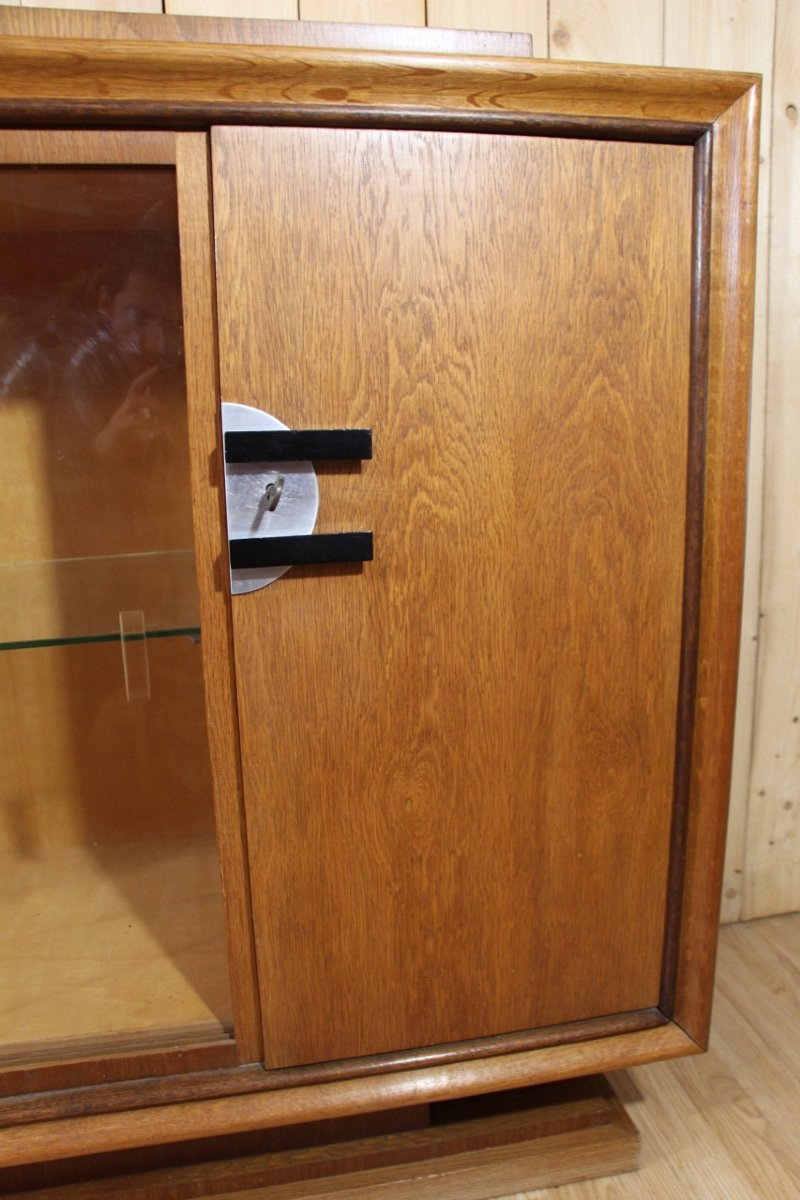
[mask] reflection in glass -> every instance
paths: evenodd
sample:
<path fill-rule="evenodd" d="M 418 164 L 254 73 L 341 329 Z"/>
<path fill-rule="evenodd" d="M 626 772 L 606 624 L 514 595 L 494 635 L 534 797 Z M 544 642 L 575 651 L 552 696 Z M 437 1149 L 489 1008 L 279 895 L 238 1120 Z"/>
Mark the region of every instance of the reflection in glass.
<path fill-rule="evenodd" d="M 5 167 L 0 169 L 0 430 L 5 450 L 4 486 L 0 498 L 0 863 L 0 1063 L 59 1054 L 90 1054 L 133 1045 L 213 1037 L 228 1029 L 230 1016 L 205 724 L 191 517 L 175 179 L 169 168 L 126 169 Z"/>

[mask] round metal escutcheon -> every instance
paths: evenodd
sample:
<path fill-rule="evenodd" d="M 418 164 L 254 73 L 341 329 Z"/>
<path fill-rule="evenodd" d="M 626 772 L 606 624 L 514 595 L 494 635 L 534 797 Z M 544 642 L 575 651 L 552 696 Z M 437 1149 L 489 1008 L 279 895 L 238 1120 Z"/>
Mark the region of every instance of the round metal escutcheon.
<path fill-rule="evenodd" d="M 270 462 L 266 463 L 232 463 L 225 466 L 228 539 L 300 535 L 313 533 L 320 501 L 316 476 L 311 462 Z M 245 404 L 222 403 L 222 432 L 286 430 L 290 428 L 267 412 Z M 289 566 L 230 570 L 232 594 L 240 594 L 263 588 L 285 574 Z"/>

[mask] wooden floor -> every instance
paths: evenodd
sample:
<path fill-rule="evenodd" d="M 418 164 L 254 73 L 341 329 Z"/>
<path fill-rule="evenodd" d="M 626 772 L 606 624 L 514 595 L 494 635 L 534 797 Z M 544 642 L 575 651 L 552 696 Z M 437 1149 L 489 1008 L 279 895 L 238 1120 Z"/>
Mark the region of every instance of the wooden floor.
<path fill-rule="evenodd" d="M 513 1200 L 795 1200 L 800 1194 L 800 913 L 725 927 L 722 931 L 711 1050 L 706 1055 L 621 1072 L 608 1076 L 642 1135 L 642 1169 L 634 1174 L 520 1194 Z"/>

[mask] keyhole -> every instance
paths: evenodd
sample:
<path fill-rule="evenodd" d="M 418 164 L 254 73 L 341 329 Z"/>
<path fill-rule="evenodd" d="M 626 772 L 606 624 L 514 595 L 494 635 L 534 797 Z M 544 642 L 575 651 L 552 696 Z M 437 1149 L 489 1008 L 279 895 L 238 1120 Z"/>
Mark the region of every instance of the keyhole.
<path fill-rule="evenodd" d="M 282 494 L 284 483 L 284 477 L 278 476 L 276 480 L 270 482 L 265 486 L 263 500 L 263 504 L 267 511 L 273 512 L 276 509 Z"/>

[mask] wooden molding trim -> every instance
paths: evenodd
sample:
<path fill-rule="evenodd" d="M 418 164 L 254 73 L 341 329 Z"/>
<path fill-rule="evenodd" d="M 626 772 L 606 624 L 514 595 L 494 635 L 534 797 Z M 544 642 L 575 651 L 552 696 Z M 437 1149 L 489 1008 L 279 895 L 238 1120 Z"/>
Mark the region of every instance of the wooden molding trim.
<path fill-rule="evenodd" d="M 153 102 L 166 107 L 176 103 L 193 106 L 196 113 L 208 104 L 217 112 L 258 103 L 261 122 L 269 121 L 273 109 L 348 114 L 378 110 L 394 115 L 436 118 L 436 114 L 557 114 L 561 117 L 622 118 L 643 122 L 712 123 L 758 81 L 758 76 L 655 68 L 633 68 L 494 57 L 476 59 L 455 55 L 150 42 L 5 37 L 0 40 L 0 98 L 20 104 L 58 101 L 59 109 L 87 102 Z"/>
<path fill-rule="evenodd" d="M 149 1055 L 131 1056 L 127 1059 L 95 1060 L 11 1076 L 7 1081 L 2 1077 L 4 1098 L 0 1098 L 0 1125 L 7 1126 L 94 1113 L 144 1108 L 153 1105 L 209 1099 L 225 1096 L 309 1086 L 336 1081 L 446 1065 L 452 1063 L 592 1041 L 667 1025 L 669 1021 L 658 1008 L 644 1010 L 470 1041 L 296 1067 L 267 1069 L 257 1062 L 237 1067 L 233 1043 L 228 1058 L 217 1063 L 198 1054 L 171 1067 L 169 1061 Z"/>
<path fill-rule="evenodd" d="M 759 109 L 759 88 L 753 87 L 715 123 L 713 130 L 709 278 L 708 387 L 700 623 L 690 793 L 674 1010 L 669 1014 L 704 1048 L 708 1043 L 726 831 L 726 803 L 730 784 L 743 577 L 748 417 L 753 326 Z"/>
<path fill-rule="evenodd" d="M 676 729 L 674 789 L 667 907 L 660 1006 L 667 1014 L 673 1012 L 689 815 L 692 761 L 692 745 L 697 695 L 697 664 L 701 595 L 704 505 L 706 427 L 708 418 L 710 209 L 712 186 L 712 134 L 709 130 L 695 145 L 693 173 L 691 357 L 688 408 L 688 439 L 683 607 L 680 675 Z"/>
<path fill-rule="evenodd" d="M 177 1038 L 170 1044 L 165 1041 L 141 1049 L 131 1050 L 119 1045 L 120 1039 L 116 1037 L 90 1039 L 92 1057 L 80 1058 L 80 1044 L 74 1039 L 64 1039 L 59 1043 L 60 1055 L 52 1054 L 52 1046 L 30 1043 L 24 1060 L 14 1062 L 0 1070 L 0 1124 L 5 1120 L 4 1109 L 8 1106 L 30 1105 L 31 1097 L 68 1088 L 78 1094 L 86 1088 L 93 1093 L 99 1086 L 107 1090 L 110 1080 L 121 1078 L 127 1080 L 129 1087 L 147 1089 L 154 1075 L 182 1078 L 184 1073 L 225 1071 L 237 1068 L 241 1058 L 240 1049 L 234 1039 L 202 1040 L 196 1036 L 189 1042 L 188 1031 L 185 1045 Z"/>
<path fill-rule="evenodd" d="M 604 1077 L 594 1076 L 491 1096 L 478 1096 L 278 1130 L 257 1131 L 183 1146 L 148 1148 L 145 1167 L 137 1150 L 0 1170 L 0 1188 L 20 1200 L 111 1200 L 180 1200 L 212 1195 L 240 1200 L 310 1195 L 368 1200 L 377 1195 L 388 1200 L 457 1200 L 542 1187 L 639 1168 L 640 1135 Z"/>
<path fill-rule="evenodd" d="M 554 137 L 695 145 L 711 128 L 706 122 L 645 120 L 631 117 L 565 116 L 553 113 L 500 112 L 496 110 L 433 112 L 420 108 L 320 105 L 271 105 L 267 111 L 262 103 L 201 102 L 110 101 L 42 100 L 19 101 L 0 98 L 0 128 L 4 125 L 26 125 L 40 129 L 84 125 L 97 131 L 131 129 L 204 131 L 214 125 L 255 125 L 406 129 L 441 132 L 450 131 L 525 136 Z"/>
<path fill-rule="evenodd" d="M 389 1074 L 189 1103 L 164 1105 L 144 1113 L 140 1111 L 83 1116 L 0 1130 L 0 1162 L 6 1167 L 51 1161 L 57 1159 L 296 1124 L 367 1112 L 375 1112 L 495 1091 L 501 1091 L 634 1066 L 657 1059 L 671 1058 L 698 1052 L 699 1048 L 678 1026 L 672 1025 L 582 1043 Z"/>

